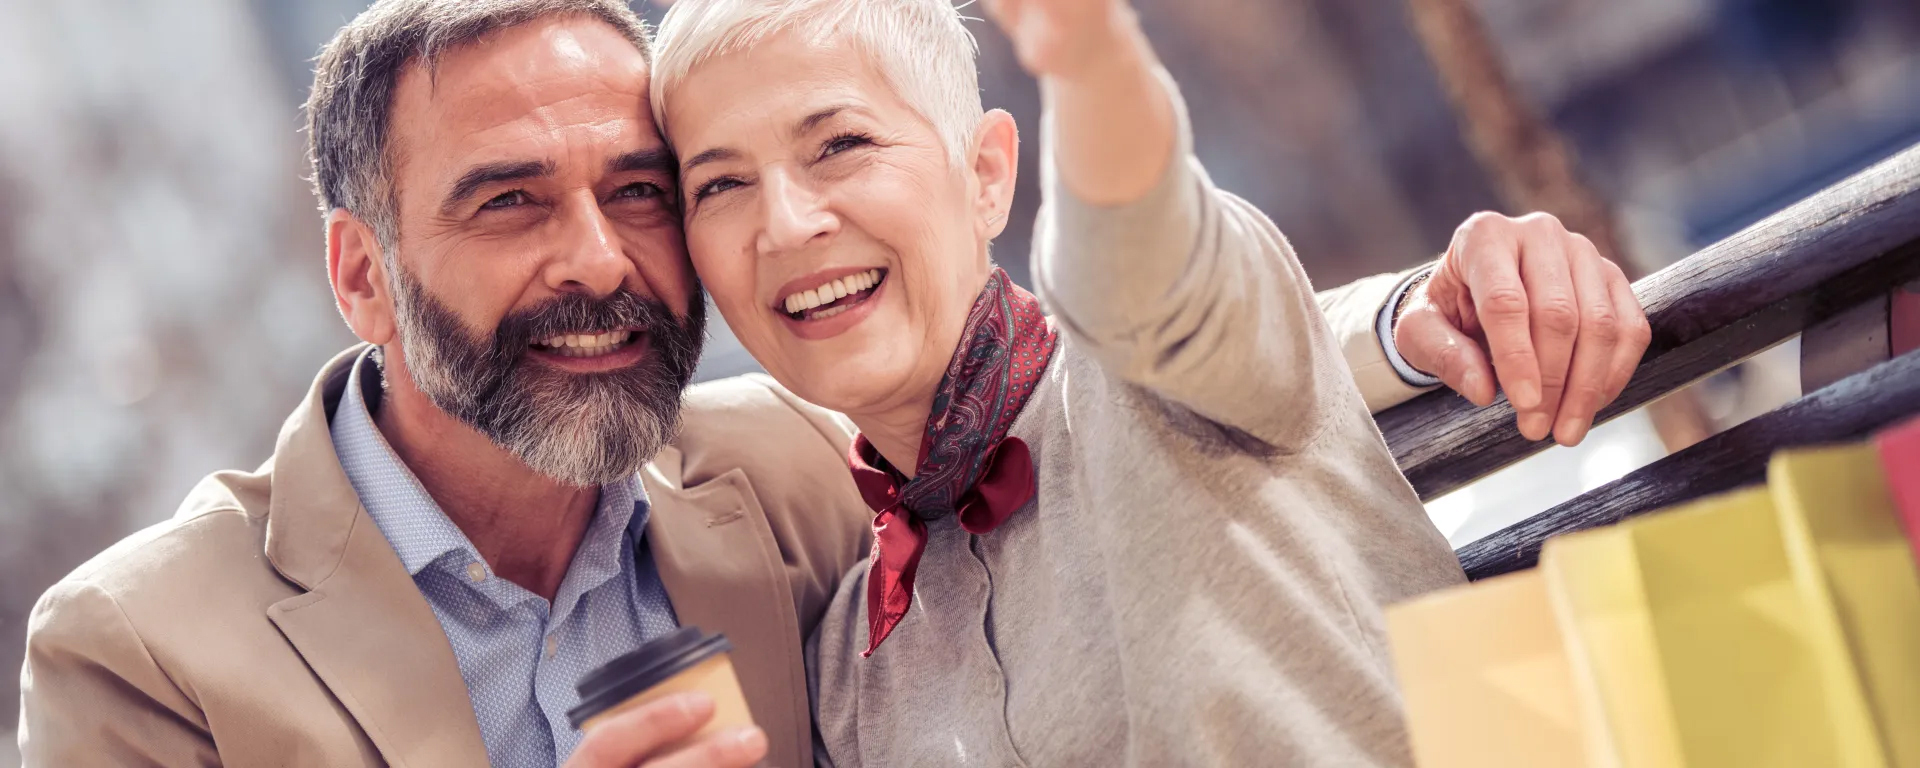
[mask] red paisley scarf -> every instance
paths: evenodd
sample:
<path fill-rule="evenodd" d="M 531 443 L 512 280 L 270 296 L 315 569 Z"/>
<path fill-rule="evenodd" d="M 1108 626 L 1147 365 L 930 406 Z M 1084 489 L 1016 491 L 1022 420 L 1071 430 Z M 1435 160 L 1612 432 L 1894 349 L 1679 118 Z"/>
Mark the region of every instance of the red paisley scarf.
<path fill-rule="evenodd" d="M 928 538 L 924 521 L 956 513 L 962 528 L 977 535 L 991 532 L 1032 498 L 1036 487 L 1031 454 L 1023 441 L 1006 435 L 1045 371 L 1057 341 L 1036 297 L 1011 282 L 1004 270 L 996 267 L 970 310 L 959 345 L 937 389 L 921 445 L 915 476 L 908 479 L 880 456 L 863 434 L 855 437 L 849 456 L 850 469 L 866 502 L 875 512 L 875 539 L 868 578 L 869 656 L 908 612 L 917 567 Z"/>

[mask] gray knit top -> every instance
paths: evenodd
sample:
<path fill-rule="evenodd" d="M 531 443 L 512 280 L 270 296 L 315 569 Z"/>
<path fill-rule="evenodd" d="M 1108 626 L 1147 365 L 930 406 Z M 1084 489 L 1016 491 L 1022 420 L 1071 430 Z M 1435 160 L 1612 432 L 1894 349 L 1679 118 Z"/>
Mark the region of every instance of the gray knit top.
<path fill-rule="evenodd" d="M 1034 500 L 989 535 L 968 534 L 951 516 L 930 521 L 910 612 L 868 659 L 865 565 L 848 574 L 807 649 L 822 766 L 1359 766 L 1411 764 L 1380 613 L 1384 606 L 1464 579 L 1460 567 L 1391 457 L 1315 304 L 1313 290 L 1290 246 L 1261 211 L 1214 186 L 1191 153 L 1191 130 L 1181 104 L 1176 159 L 1151 194 L 1122 208 L 1096 208 L 1072 198 L 1047 161 L 1042 185 L 1047 196 L 1034 253 L 1034 275 L 1062 338 L 1044 378 L 1010 430 L 1033 451 L 1039 484 Z"/>

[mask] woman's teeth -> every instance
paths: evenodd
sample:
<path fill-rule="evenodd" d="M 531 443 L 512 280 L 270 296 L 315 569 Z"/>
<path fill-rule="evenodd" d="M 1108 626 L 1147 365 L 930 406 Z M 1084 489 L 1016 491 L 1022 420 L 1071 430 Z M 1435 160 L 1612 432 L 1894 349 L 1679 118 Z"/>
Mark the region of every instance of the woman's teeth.
<path fill-rule="evenodd" d="M 782 302 L 787 314 L 794 315 L 828 304 L 847 296 L 869 290 L 880 283 L 882 275 L 881 270 L 876 268 L 865 272 L 847 276 L 831 281 L 812 289 L 797 292 L 786 297 Z M 831 316 L 845 310 L 845 305 L 826 309 L 808 315 L 808 319 L 818 319 Z"/>
<path fill-rule="evenodd" d="M 634 338 L 637 332 L 629 331 L 611 331 L 597 334 L 569 334 L 548 338 L 535 342 L 535 346 L 543 351 L 568 357 L 592 357 L 611 353 L 630 343 Z"/>

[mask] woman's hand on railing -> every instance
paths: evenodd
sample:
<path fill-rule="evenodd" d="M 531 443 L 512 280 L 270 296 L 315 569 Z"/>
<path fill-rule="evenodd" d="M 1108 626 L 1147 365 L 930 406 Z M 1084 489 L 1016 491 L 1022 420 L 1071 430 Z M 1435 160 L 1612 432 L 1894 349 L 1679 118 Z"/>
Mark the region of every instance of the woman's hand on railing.
<path fill-rule="evenodd" d="M 1622 269 L 1602 256 L 1586 237 L 1568 231 L 1557 218 L 1540 212 L 1517 218 L 1482 212 L 1463 222 L 1429 278 L 1408 294 L 1394 329 L 1395 345 L 1410 365 L 1432 374 L 1477 405 L 1489 405 L 1496 397 L 1496 380 L 1516 409 L 1519 431 L 1530 440 L 1553 438 L 1567 446 L 1583 440 L 1599 410 L 1621 394 L 1652 338 L 1645 313 Z"/>

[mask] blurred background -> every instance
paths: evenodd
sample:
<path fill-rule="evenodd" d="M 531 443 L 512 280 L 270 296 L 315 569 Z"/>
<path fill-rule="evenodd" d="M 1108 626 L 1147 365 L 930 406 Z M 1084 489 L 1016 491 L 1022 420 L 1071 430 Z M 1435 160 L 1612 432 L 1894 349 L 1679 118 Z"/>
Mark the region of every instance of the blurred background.
<path fill-rule="evenodd" d="M 300 112 L 317 49 L 365 0 L 0 0 L 0 768 L 12 768 L 17 678 L 28 610 L 45 586 L 124 534 L 166 518 L 196 479 L 216 469 L 257 466 L 322 362 L 353 341 L 331 304 L 324 274 L 320 220 L 305 180 Z M 1920 138 L 1920 4 L 1894 0 L 1136 0 L 1151 36 L 1191 103 L 1200 155 L 1220 184 L 1254 201 L 1282 225 L 1322 288 L 1431 259 L 1472 211 L 1532 209 L 1510 182 L 1516 159 L 1473 138 L 1488 104 L 1519 105 L 1568 151 L 1581 194 L 1596 200 L 1631 271 L 1650 272 Z M 1663 440 L 1638 413 L 1600 429 L 1579 449 L 1555 449 L 1429 505 L 1435 520 L 1457 546 L 1663 456 Z M 1799 395 L 1798 355 L 1792 342 L 1695 387 L 1696 415 L 1710 432 Z M 977 22 L 986 102 L 1034 127 L 1039 97 L 995 29 Z M 1021 281 L 1036 195 L 1030 183 L 997 251 Z M 724 328 L 716 328 L 702 378 L 754 369 Z M 1434 47 L 1436 22 L 1464 18 L 1485 36 Z M 638 1 L 636 8 L 657 21 L 661 5 Z M 1023 182 L 1038 178 L 1029 155 Z"/>

